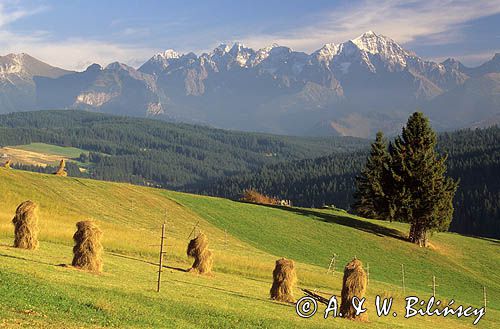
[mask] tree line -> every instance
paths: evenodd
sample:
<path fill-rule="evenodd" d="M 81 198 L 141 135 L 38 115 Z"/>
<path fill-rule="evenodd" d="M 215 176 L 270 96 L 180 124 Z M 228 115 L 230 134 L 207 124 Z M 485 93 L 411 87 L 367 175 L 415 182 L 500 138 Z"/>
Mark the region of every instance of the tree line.
<path fill-rule="evenodd" d="M 241 196 L 244 190 L 250 188 L 267 195 L 292 200 L 294 205 L 308 207 L 332 206 L 352 211 L 355 199 L 356 179 L 365 166 L 370 150 L 361 149 L 353 152 L 343 152 L 317 158 L 266 165 L 256 172 L 249 172 L 204 183 L 192 192 L 237 199 Z M 449 230 L 464 234 L 500 238 L 500 166 L 500 127 L 495 126 L 484 129 L 468 129 L 438 134 L 436 149 L 441 156 L 447 154 L 447 175 L 460 182 L 453 200 L 454 214 Z M 372 213 L 367 217 L 374 217 Z"/>
<path fill-rule="evenodd" d="M 118 117 L 80 111 L 41 111 L 0 115 L 0 145 L 16 145 L 40 142 L 57 145 L 78 147 L 85 151 L 78 160 L 89 169 L 85 172 L 80 172 L 77 165 L 69 161 L 67 168 L 69 175 L 114 181 L 120 181 L 237 199 L 241 198 L 245 190 L 252 189 L 279 199 L 290 199 L 294 205 L 310 207 L 334 206 L 352 211 L 354 202 L 355 177 L 360 174 L 366 163 L 369 152 L 369 140 L 336 137 L 326 138 L 287 137 L 253 133 L 231 132 L 207 127 L 169 123 L 152 120 Z M 450 230 L 460 233 L 500 238 L 500 129 L 493 127 L 485 129 L 464 130 L 437 134 L 437 150 L 440 155 L 448 154 L 447 160 L 448 176 L 460 181 L 453 203 L 454 209 Z M 54 168 L 44 168 L 29 166 L 17 166 L 23 169 L 44 172 L 53 172 Z"/>

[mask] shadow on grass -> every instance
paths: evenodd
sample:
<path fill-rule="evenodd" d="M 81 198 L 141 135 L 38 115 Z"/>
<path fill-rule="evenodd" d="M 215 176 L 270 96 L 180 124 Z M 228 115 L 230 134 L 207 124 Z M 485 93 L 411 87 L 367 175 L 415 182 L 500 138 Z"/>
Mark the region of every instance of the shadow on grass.
<path fill-rule="evenodd" d="M 139 258 L 134 257 L 116 253 L 114 252 L 109 252 L 107 253 L 113 256 L 128 259 L 138 261 L 152 265 L 157 266 L 160 264 L 146 260 Z M 165 268 L 182 272 L 187 272 L 187 270 L 182 268 L 175 267 L 164 265 L 161 267 Z"/>
<path fill-rule="evenodd" d="M 401 231 L 395 229 L 389 228 L 366 221 L 350 217 L 349 216 L 335 215 L 307 209 L 275 205 L 268 205 L 262 204 L 262 206 L 293 212 L 297 214 L 310 217 L 314 219 L 349 227 L 369 233 L 374 234 L 380 237 L 389 237 L 403 241 L 408 241 L 408 240 Z M 248 203 L 247 201 L 242 203 Z"/>
<path fill-rule="evenodd" d="M 0 257 L 11 258 L 13 259 L 26 261 L 40 264 L 54 266 L 58 266 L 58 264 L 56 264 L 45 262 L 38 260 L 26 258 L 18 256 L 4 254 L 0 254 Z"/>
<path fill-rule="evenodd" d="M 493 243 L 492 244 L 492 245 L 496 246 L 500 245 L 500 240 L 497 240 L 493 238 L 484 237 L 476 236 L 472 236 L 474 235 L 470 236 L 471 237 L 479 239 Z"/>
<path fill-rule="evenodd" d="M 246 299 L 268 302 L 274 302 L 275 304 L 287 307 L 293 306 L 293 304 L 291 303 L 284 303 L 273 301 L 269 298 L 260 298 L 246 295 L 240 292 L 238 292 L 226 289 L 208 285 L 181 280 L 175 279 L 171 279 L 171 281 L 177 282 L 200 287 L 212 290 L 223 292 L 227 294 Z"/>

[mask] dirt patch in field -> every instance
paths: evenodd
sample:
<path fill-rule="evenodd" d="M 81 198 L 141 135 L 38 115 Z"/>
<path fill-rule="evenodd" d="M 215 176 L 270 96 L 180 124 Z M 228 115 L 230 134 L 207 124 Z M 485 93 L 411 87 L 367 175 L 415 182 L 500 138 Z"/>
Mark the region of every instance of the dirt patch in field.
<path fill-rule="evenodd" d="M 4 147 L 0 149 L 0 162 L 4 162 L 9 159 L 14 163 L 29 165 L 36 165 L 44 167 L 48 165 L 53 166 L 57 166 L 62 159 L 68 160 L 69 158 L 59 155 L 52 155 L 19 149 L 14 148 L 10 147 Z"/>

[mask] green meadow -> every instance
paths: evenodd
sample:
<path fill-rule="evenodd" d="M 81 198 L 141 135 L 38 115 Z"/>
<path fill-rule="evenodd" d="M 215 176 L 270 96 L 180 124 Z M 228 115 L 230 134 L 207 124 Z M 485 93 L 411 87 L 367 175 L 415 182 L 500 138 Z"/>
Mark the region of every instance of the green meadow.
<path fill-rule="evenodd" d="M 361 218 L 341 211 L 261 206 L 217 198 L 186 194 L 125 184 L 39 174 L 0 168 L 0 328 L 101 328 L 105 327 L 126 328 L 311 328 L 470 328 L 474 318 L 422 317 L 404 318 L 404 297 L 412 294 L 427 300 L 432 293 L 432 277 L 436 277 L 436 298 L 478 308 L 483 305 L 483 288 L 486 288 L 488 302 L 486 314 L 479 323 L 478 328 L 498 328 L 500 309 L 499 241 L 442 233 L 432 235 L 430 248 L 421 248 L 404 241 L 409 226 L 404 224 L 383 222 Z M 296 260 L 298 280 L 295 298 L 303 296 L 300 287 L 315 290 L 326 297 L 340 295 L 343 266 L 355 256 L 369 269 L 370 276 L 367 292 L 368 323 L 360 323 L 338 318 L 323 319 L 324 305 L 313 318 L 303 319 L 296 315 L 294 305 L 275 302 L 269 299 L 274 262 L 279 256 Z M 104 272 L 98 275 L 70 268 L 75 222 L 94 218 L 104 233 Z M 11 221 L 18 204 L 27 199 L 34 200 L 39 206 L 40 230 L 40 248 L 34 252 L 12 248 L 13 232 Z M 185 251 L 195 225 L 208 236 L 215 257 L 214 275 L 206 277 L 184 272 L 192 264 Z M 156 291 L 161 224 L 165 222 L 167 227 L 166 251 L 161 292 Z M 395 298 L 393 309 L 399 316 L 377 317 L 374 307 L 375 295 Z M 336 254 L 335 273 L 326 273 L 333 254 Z M 402 289 L 402 264 L 405 270 L 405 294 Z"/>
<path fill-rule="evenodd" d="M 11 147 L 18 149 L 45 154 L 52 155 L 56 155 L 71 158 L 77 158 L 83 153 L 88 153 L 88 151 L 73 147 L 66 147 L 54 145 L 43 143 L 29 143 L 31 144 L 13 146 Z"/>

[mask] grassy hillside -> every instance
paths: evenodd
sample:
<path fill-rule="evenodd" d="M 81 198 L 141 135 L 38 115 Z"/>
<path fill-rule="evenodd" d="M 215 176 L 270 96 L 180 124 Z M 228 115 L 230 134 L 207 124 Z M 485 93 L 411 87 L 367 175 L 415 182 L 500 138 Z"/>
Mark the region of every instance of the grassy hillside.
<path fill-rule="evenodd" d="M 497 240 L 475 239 L 447 233 L 433 236 L 431 249 L 422 249 L 400 240 L 408 228 L 402 224 L 383 223 L 329 210 L 319 211 L 301 208 L 281 209 L 130 185 L 75 178 L 65 178 L 0 168 L 0 327 L 109 327 L 219 327 L 305 328 L 318 327 L 360 328 L 364 325 L 341 319 L 324 320 L 321 313 L 308 320 L 300 319 L 292 306 L 270 301 L 268 297 L 274 262 L 278 256 L 286 256 L 296 260 L 300 286 L 318 290 L 328 295 L 341 293 L 341 275 L 338 271 L 354 256 L 369 264 L 368 313 L 372 328 L 400 327 L 405 328 L 471 328 L 472 319 L 435 318 L 431 317 L 405 319 L 400 270 L 401 264 L 405 264 L 407 293 L 428 298 L 433 274 L 438 280 L 437 297 L 446 300 L 454 299 L 467 305 L 482 306 L 482 286 L 487 286 L 489 308 L 478 326 L 484 328 L 498 327 L 500 311 L 499 245 Z M 104 231 L 105 271 L 102 275 L 94 275 L 59 265 L 71 263 L 72 236 L 77 221 L 93 217 Z M 10 222 L 18 203 L 30 198 L 40 204 L 41 242 L 39 250 L 32 252 L 12 248 L 13 230 Z M 185 254 L 189 234 L 196 223 L 209 237 L 215 256 L 215 276 L 202 277 L 180 271 L 191 265 Z M 167 268 L 163 275 L 162 290 L 158 295 L 155 291 L 160 225 L 167 220 Z M 374 312 L 373 301 L 376 294 L 395 297 L 398 317 L 377 318 Z M 327 275 L 326 270 L 333 252 L 339 255 L 336 275 Z M 302 296 L 298 289 L 295 297 Z"/>
<path fill-rule="evenodd" d="M 47 144 L 43 143 L 32 143 L 24 145 L 19 145 L 15 146 L 16 149 L 20 149 L 28 151 L 52 155 L 57 155 L 68 158 L 78 158 L 83 153 L 89 153 L 84 150 L 73 147 L 65 147 L 54 145 Z"/>

